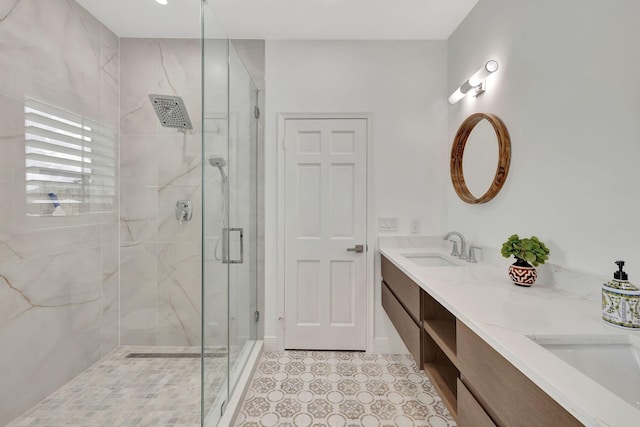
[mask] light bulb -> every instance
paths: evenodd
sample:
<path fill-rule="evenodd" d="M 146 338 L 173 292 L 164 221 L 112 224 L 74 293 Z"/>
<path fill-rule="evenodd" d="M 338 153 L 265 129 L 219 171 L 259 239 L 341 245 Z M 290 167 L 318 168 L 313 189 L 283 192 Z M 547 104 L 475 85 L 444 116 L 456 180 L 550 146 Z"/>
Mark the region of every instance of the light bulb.
<path fill-rule="evenodd" d="M 157 2 L 158 3 L 162 5 L 166 5 L 168 4 L 168 0 L 156 0 Z"/>
<path fill-rule="evenodd" d="M 481 68 L 469 78 L 468 82 L 472 87 L 479 86 L 487 77 L 498 69 L 498 65 L 497 61 L 493 60 L 489 60 L 484 64 L 482 68 Z"/>
<path fill-rule="evenodd" d="M 489 60 L 485 65 L 486 70 L 492 73 L 498 70 L 498 62 L 494 60 Z"/>
<path fill-rule="evenodd" d="M 459 88 L 449 97 L 448 101 L 450 104 L 454 104 L 461 100 L 466 94 L 462 92 L 460 88 Z"/>
<path fill-rule="evenodd" d="M 484 86 L 482 85 L 486 78 L 497 70 L 499 66 L 497 61 L 493 60 L 489 60 L 465 82 L 449 97 L 448 102 L 451 104 L 455 104 L 474 88 L 476 94 L 484 92 Z"/>

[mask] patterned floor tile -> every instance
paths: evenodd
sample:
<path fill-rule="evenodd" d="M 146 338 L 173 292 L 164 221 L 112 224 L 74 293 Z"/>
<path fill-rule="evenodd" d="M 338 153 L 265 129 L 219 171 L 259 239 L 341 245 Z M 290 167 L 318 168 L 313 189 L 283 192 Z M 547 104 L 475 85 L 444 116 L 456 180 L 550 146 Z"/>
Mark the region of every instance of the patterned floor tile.
<path fill-rule="evenodd" d="M 410 356 L 339 352 L 288 351 L 264 354 L 258 366 L 235 426 L 252 427 L 320 427 L 324 426 L 407 427 L 415 426 L 452 427 L 456 425 L 425 375 L 418 371 Z M 11 423 L 10 427 L 31 425 L 54 426 L 200 426 L 200 358 L 125 358 L 129 353 L 144 352 L 169 353 L 190 353 L 200 349 L 184 347 L 143 347 L 121 346 Z M 215 392 L 226 379 L 226 358 L 208 357 L 206 361 L 206 400 L 210 406 L 215 398 Z"/>
<path fill-rule="evenodd" d="M 410 355 L 382 355 L 354 352 L 287 351 L 263 354 L 236 422 L 236 427 L 269 427 L 273 426 L 290 427 L 353 427 L 357 426 L 374 427 L 455 427 L 455 423 L 427 377 L 417 369 Z"/>

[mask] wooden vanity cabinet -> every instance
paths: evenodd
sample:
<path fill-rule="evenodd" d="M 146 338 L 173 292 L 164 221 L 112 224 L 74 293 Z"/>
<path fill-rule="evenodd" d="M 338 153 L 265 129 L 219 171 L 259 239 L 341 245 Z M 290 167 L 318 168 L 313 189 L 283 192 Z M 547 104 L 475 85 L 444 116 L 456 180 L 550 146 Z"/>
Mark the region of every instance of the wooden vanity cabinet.
<path fill-rule="evenodd" d="M 382 255 L 382 305 L 417 364 L 424 370 L 452 415 L 460 427 L 569 427 L 583 425 L 470 329 L 387 259 Z"/>
<path fill-rule="evenodd" d="M 384 257 L 382 257 L 381 268 L 383 280 L 389 289 L 417 324 L 419 324 L 421 318 L 421 314 L 420 310 L 421 306 L 421 297 L 422 289 L 412 280 L 392 263 Z"/>
<path fill-rule="evenodd" d="M 457 419 L 458 426 L 487 427 L 496 427 L 496 425 L 477 400 L 460 379 L 457 379 L 458 418 Z"/>
<path fill-rule="evenodd" d="M 521 372 L 466 326 L 458 321 L 457 330 L 457 344 L 459 352 L 459 362 L 462 375 L 461 381 L 482 405 L 487 414 L 500 426 L 529 427 L 543 426 L 548 427 L 577 427 L 583 425 Z M 476 427 L 475 423 L 469 424 L 459 423 L 460 427 Z"/>
<path fill-rule="evenodd" d="M 382 305 L 398 332 L 401 338 L 416 361 L 420 360 L 421 351 L 421 333 L 420 328 L 386 284 L 383 281 L 382 288 Z"/>
<path fill-rule="evenodd" d="M 419 322 L 420 316 L 420 299 L 422 290 L 419 286 L 401 271 L 392 263 L 383 256 L 381 265 L 383 280 L 381 289 L 382 305 L 409 351 L 417 362 L 421 359 L 421 330 Z"/>

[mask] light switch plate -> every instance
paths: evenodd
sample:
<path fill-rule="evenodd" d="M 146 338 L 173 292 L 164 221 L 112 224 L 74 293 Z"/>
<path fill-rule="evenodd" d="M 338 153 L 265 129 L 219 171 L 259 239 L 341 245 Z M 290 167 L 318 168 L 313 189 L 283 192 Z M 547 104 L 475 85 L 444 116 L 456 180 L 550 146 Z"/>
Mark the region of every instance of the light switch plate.
<path fill-rule="evenodd" d="M 378 222 L 378 227 L 379 231 L 384 231 L 393 232 L 398 231 L 398 225 L 399 221 L 397 217 L 379 217 Z"/>

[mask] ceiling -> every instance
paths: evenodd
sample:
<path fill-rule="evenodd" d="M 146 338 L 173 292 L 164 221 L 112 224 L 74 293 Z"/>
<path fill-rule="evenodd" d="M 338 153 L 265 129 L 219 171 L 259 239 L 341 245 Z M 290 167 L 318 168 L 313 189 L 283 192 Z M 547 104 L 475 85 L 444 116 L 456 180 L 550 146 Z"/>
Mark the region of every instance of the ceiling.
<path fill-rule="evenodd" d="M 208 0 L 208 8 L 212 8 L 218 22 L 207 18 L 207 34 L 214 38 L 225 34 L 232 38 L 248 39 L 313 40 L 331 39 L 349 40 L 446 40 L 479 0 Z M 196 38 L 200 38 L 200 0 L 168 0 L 169 4 L 164 7 L 153 0 L 75 0 L 120 37 Z M 217 27 L 210 34 L 209 27 Z"/>

